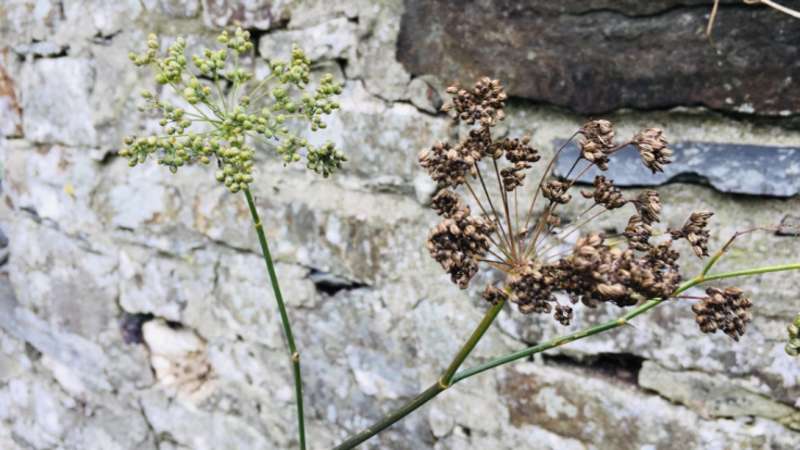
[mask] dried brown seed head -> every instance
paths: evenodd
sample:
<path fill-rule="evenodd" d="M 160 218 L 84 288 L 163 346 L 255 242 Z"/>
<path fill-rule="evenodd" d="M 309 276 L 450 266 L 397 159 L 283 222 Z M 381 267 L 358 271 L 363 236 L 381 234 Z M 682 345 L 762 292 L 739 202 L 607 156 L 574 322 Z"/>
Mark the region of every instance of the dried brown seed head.
<path fill-rule="evenodd" d="M 659 193 L 649 190 L 639 194 L 634 202 L 634 204 L 638 213 L 641 217 L 642 223 L 651 224 L 660 221 L 661 203 Z"/>
<path fill-rule="evenodd" d="M 691 307 L 696 317 L 696 321 L 702 332 L 707 333 L 714 333 L 719 329 L 736 341 L 744 334 L 746 326 L 752 319 L 749 310 L 752 306 L 752 301 L 743 295 L 743 291 L 737 288 L 720 289 L 711 287 L 706 290 L 706 297 Z"/>
<path fill-rule="evenodd" d="M 621 191 L 613 185 L 613 180 L 609 180 L 601 175 L 597 175 L 593 183 L 594 187 L 594 191 L 582 191 L 581 193 L 584 198 L 593 198 L 596 203 L 601 205 L 610 210 L 619 208 L 625 205 L 626 201 Z"/>
<path fill-rule="evenodd" d="M 613 141 L 615 134 L 612 123 L 606 120 L 596 120 L 585 123 L 579 132 L 585 137 L 579 143 L 582 158 L 593 163 L 602 170 L 608 170 L 609 155 L 614 147 Z"/>
<path fill-rule="evenodd" d="M 701 257 L 708 256 L 708 242 L 710 234 L 707 228 L 709 219 L 713 216 L 713 213 L 708 211 L 693 212 L 687 221 L 680 230 L 669 230 L 673 239 L 686 239 L 690 244 L 696 256 Z"/>
<path fill-rule="evenodd" d="M 432 199 L 431 206 L 439 215 L 448 218 L 453 217 L 457 212 L 462 211 L 466 208 L 467 210 L 467 214 L 469 214 L 469 210 L 458 195 L 454 191 L 447 189 L 439 191 Z"/>
<path fill-rule="evenodd" d="M 451 101 L 442 108 L 446 111 L 455 111 L 454 120 L 464 122 L 470 125 L 477 123 L 484 127 L 494 126 L 499 121 L 504 119 L 505 115 L 503 110 L 507 96 L 502 86 L 498 80 L 494 80 L 484 77 L 477 81 L 472 90 L 460 89 L 456 86 L 451 86 L 446 90 L 452 97 Z"/>
<path fill-rule="evenodd" d="M 652 236 L 653 230 L 651 226 L 643 222 L 641 216 L 637 215 L 634 215 L 629 218 L 629 221 L 623 234 L 627 240 L 630 247 L 639 251 L 648 251 L 651 247 L 649 240 Z"/>
<path fill-rule="evenodd" d="M 641 158 L 645 166 L 649 168 L 653 173 L 662 172 L 664 166 L 671 162 L 670 158 L 673 153 L 671 149 L 667 148 L 667 142 L 663 135 L 663 131 L 658 128 L 648 128 L 635 135 L 632 141 L 638 150 Z"/>
<path fill-rule="evenodd" d="M 482 296 L 485 300 L 494 305 L 497 304 L 507 297 L 506 293 L 503 290 L 490 285 L 488 285 L 483 292 Z"/>
<path fill-rule="evenodd" d="M 541 190 L 544 197 L 556 203 L 563 204 L 568 203 L 572 197 L 567 191 L 569 187 L 568 183 L 557 180 L 552 180 L 542 184 Z"/>
<path fill-rule="evenodd" d="M 462 289 L 466 288 L 469 282 L 478 271 L 478 259 L 482 258 L 489 250 L 491 243 L 489 236 L 495 231 L 495 222 L 479 217 L 471 216 L 469 208 L 465 207 L 455 212 L 451 217 L 445 219 L 430 232 L 427 244 L 428 249 L 433 258 L 451 275 L 451 279 Z"/>

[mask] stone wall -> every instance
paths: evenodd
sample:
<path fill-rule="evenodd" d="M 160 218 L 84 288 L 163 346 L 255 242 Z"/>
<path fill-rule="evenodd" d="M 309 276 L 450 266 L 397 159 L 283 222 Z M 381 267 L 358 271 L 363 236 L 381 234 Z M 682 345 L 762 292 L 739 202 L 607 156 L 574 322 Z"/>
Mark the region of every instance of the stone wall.
<path fill-rule="evenodd" d="M 0 449 L 270 449 L 296 446 L 291 378 L 276 313 L 243 198 L 229 194 L 204 168 L 187 168 L 174 175 L 152 164 L 131 169 L 115 153 L 123 136 L 153 121 L 136 110 L 139 89 L 152 88 L 149 73 L 132 69 L 126 53 L 143 48 L 147 33 L 188 36 L 190 47 L 211 41 L 220 28 L 240 21 L 257 38 L 257 67 L 297 42 L 306 47 L 320 72 L 329 71 L 345 83 L 341 108 L 322 137 L 335 141 L 351 159 L 340 175 L 324 180 L 280 163 L 267 149 L 259 155 L 256 191 L 303 356 L 310 448 L 329 448 L 351 432 L 358 431 L 432 382 L 483 314 L 484 306 L 473 291 L 458 291 L 426 253 L 423 240 L 436 218 L 425 206 L 432 189 L 415 162 L 418 150 L 457 133 L 438 110 L 444 83 L 486 72 L 507 79 L 513 96 L 503 129 L 515 135 L 530 133 L 546 155 L 591 114 L 604 112 L 625 136 L 644 126 L 661 126 L 689 157 L 694 147 L 714 149 L 717 158 L 660 183 L 666 225 L 677 226 L 694 209 L 716 210 L 712 235 L 715 248 L 737 229 L 780 222 L 800 210 L 797 188 L 800 136 L 798 95 L 800 24 L 770 10 L 724 0 L 712 43 L 702 36 L 711 1 L 533 1 L 519 8 L 508 2 L 409 1 L 253 0 L 4 0 L 0 8 L 0 156 L 3 171 L 0 213 Z M 742 341 L 699 334 L 686 304 L 664 305 L 625 328 L 469 379 L 368 443 L 365 448 L 418 449 L 572 448 L 635 449 L 794 449 L 800 441 L 800 363 L 784 355 L 785 326 L 800 309 L 800 278 L 792 273 L 753 277 L 744 283 L 755 302 L 755 319 Z M 523 316 L 507 308 L 468 364 L 567 332 L 548 318 Z M 719 267 L 729 269 L 797 260 L 799 239 L 763 233 L 745 236 Z M 570 331 L 620 313 L 612 307 L 580 312 Z M 606 219 L 600 226 L 617 231 L 625 224 Z M 695 260 L 684 267 L 688 275 L 700 267 Z M 654 52 L 662 43 L 676 52 Z M 747 164 L 754 152 L 764 158 Z"/>

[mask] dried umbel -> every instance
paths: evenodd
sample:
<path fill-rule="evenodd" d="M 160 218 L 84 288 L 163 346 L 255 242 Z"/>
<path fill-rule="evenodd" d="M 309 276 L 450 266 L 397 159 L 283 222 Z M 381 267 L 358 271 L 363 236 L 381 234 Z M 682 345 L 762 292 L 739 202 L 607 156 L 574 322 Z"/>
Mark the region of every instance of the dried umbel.
<path fill-rule="evenodd" d="M 667 142 L 663 135 L 662 130 L 657 128 L 649 128 L 637 134 L 633 139 L 633 143 L 637 148 L 644 165 L 650 169 L 653 173 L 662 172 L 664 166 L 671 162 L 672 151 L 667 146 Z"/>
<path fill-rule="evenodd" d="M 323 75 L 315 89 L 310 89 L 311 63 L 301 49 L 293 47 L 290 61 L 270 61 L 270 74 L 262 80 L 254 80 L 255 74 L 239 65 L 239 56 L 245 56 L 254 49 L 248 32 L 238 28 L 232 35 L 225 31 L 217 37 L 222 48 L 218 50 L 205 49 L 187 59 L 185 39 L 178 37 L 161 58 L 159 39 L 151 34 L 148 38 L 146 51 L 140 54 L 130 53 L 130 58 L 135 65 L 153 67 L 157 84 L 170 86 L 189 106 L 185 108 L 170 104 L 148 90 L 141 93 L 147 105 L 143 109 L 158 113 L 163 133 L 128 137 L 124 140 L 126 147 L 119 152 L 133 167 L 152 157 L 175 173 L 181 166 L 198 163 L 208 165 L 214 160 L 218 168 L 216 179 L 234 193 L 246 188 L 253 182 L 253 171 L 257 142 L 271 146 L 287 164 L 305 159 L 307 168 L 327 177 L 339 167 L 347 158 L 329 142 L 317 147 L 300 135 L 292 123 L 305 125 L 312 131 L 327 127 L 322 118 L 340 107 L 332 98 L 341 93 L 341 85 L 329 74 Z"/>
<path fill-rule="evenodd" d="M 447 92 L 452 95 L 452 102 L 444 106 L 446 110 L 454 110 L 456 114 L 455 120 L 471 124 L 479 123 L 483 126 L 493 126 L 500 120 L 504 119 L 504 107 L 507 96 L 499 81 L 484 77 L 477 81 L 471 90 L 467 90 L 454 86 L 448 87 Z"/>
<path fill-rule="evenodd" d="M 715 333 L 718 329 L 737 341 L 744 333 L 746 325 L 751 321 L 751 315 L 749 311 L 752 305 L 751 300 L 743 295 L 742 289 L 734 288 L 721 289 L 712 287 L 706 290 L 707 296 L 691 307 L 696 316 L 696 321 L 702 332 L 707 333 Z"/>
<path fill-rule="evenodd" d="M 571 191 L 577 179 L 592 166 L 606 171 L 616 152 L 633 147 L 639 150 L 645 166 L 653 170 L 669 163 L 670 152 L 660 129 L 647 129 L 619 144 L 614 143 L 615 129 L 609 120 L 595 120 L 584 124 L 577 132 L 581 152 L 567 175 L 561 179 L 552 177 L 553 160 L 549 161 L 528 205 L 518 205 L 519 188 L 525 185 L 529 171 L 540 159 L 540 153 L 531 146 L 529 137 L 493 140 L 492 129 L 502 117 L 506 95 L 499 81 L 483 78 L 470 89 L 449 87 L 452 100 L 444 109 L 452 113 L 454 121 L 468 127 L 467 137 L 458 144 L 439 143 L 419 154 L 419 162 L 441 189 L 433 198 L 432 207 L 443 219 L 428 236 L 429 251 L 460 288 L 466 288 L 482 265 L 506 275 L 502 284 L 487 286 L 482 296 L 493 304 L 506 298 L 523 313 L 553 314 L 554 319 L 566 326 L 574 316 L 573 305 L 580 303 L 590 308 L 608 302 L 621 307 L 634 305 L 647 298 L 670 298 L 680 283 L 679 254 L 673 247 L 674 242 L 686 239 L 700 257 L 707 254 L 709 212 L 694 213 L 680 230 L 657 230 L 662 206 L 658 192 L 648 190 L 628 199 L 606 176 L 596 176 L 591 190 L 584 190 L 578 198 L 590 203 L 584 213 L 599 209 L 586 220 L 579 217 L 568 227 L 560 228 L 559 206 L 574 201 Z M 565 237 L 579 230 L 601 214 L 619 212 L 628 209 L 628 227 L 616 238 L 609 238 L 600 233 L 584 233 L 568 251 L 554 254 L 555 247 L 565 248 Z M 497 182 L 497 190 L 489 189 L 487 183 Z M 469 196 L 473 209 L 466 206 L 465 194 Z M 519 210 L 529 212 L 519 218 Z M 537 199 L 545 203 L 537 208 Z M 500 192 L 493 197 L 489 191 Z"/>
<path fill-rule="evenodd" d="M 671 230 L 670 233 L 673 239 L 685 239 L 690 243 L 695 254 L 699 257 L 708 256 L 708 241 L 710 234 L 707 228 L 709 219 L 713 216 L 713 213 L 708 211 L 699 211 L 691 214 L 689 218 L 682 228 L 678 230 Z"/>
<path fill-rule="evenodd" d="M 601 175 L 597 175 L 593 183 L 594 189 L 593 191 L 581 191 L 581 194 L 586 198 L 592 198 L 596 204 L 601 205 L 609 210 L 623 207 L 627 203 L 621 191 L 613 185 L 613 180 L 609 180 L 605 177 Z"/>
<path fill-rule="evenodd" d="M 491 244 L 489 236 L 494 230 L 494 223 L 484 218 L 472 216 L 468 206 L 461 207 L 447 212 L 451 214 L 435 228 L 431 231 L 428 242 L 428 248 L 431 254 L 451 276 L 452 281 L 464 289 L 478 270 L 478 260 L 488 252 Z"/>

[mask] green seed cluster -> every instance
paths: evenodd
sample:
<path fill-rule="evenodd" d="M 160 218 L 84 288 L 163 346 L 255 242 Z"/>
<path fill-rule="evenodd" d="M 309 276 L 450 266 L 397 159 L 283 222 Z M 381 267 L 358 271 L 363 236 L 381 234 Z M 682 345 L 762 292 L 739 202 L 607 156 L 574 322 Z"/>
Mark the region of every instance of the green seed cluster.
<path fill-rule="evenodd" d="M 791 356 L 795 357 L 800 355 L 800 314 L 798 314 L 790 325 L 787 327 L 788 329 L 789 340 L 785 348 L 786 353 Z"/>
<path fill-rule="evenodd" d="M 238 28 L 232 34 L 224 30 L 216 40 L 225 47 L 220 49 L 204 49 L 191 57 L 191 67 L 187 64 L 185 39 L 177 38 L 160 57 L 159 39 L 152 34 L 148 37 L 146 50 L 142 54 L 130 53 L 130 58 L 135 65 L 153 67 L 157 84 L 170 86 L 189 106 L 184 108 L 162 101 L 153 92 L 145 91 L 141 93 L 146 103 L 141 109 L 154 111 L 160 115 L 159 123 L 163 132 L 159 134 L 127 137 L 119 154 L 127 158 L 131 167 L 153 158 L 174 172 L 184 165 L 217 163 L 216 179 L 234 193 L 246 188 L 252 182 L 255 153 L 254 140 L 260 139 L 273 147 L 287 165 L 305 158 L 307 168 L 327 177 L 346 161 L 345 156 L 330 143 L 315 147 L 297 133 L 296 123 L 304 124 L 314 131 L 327 127 L 322 118 L 340 108 L 334 97 L 343 90 L 330 74 L 324 75 L 314 90 L 310 88 L 311 61 L 299 47 L 293 47 L 290 62 L 270 61 L 271 74 L 261 80 L 254 80 L 254 72 L 239 64 L 239 56 L 253 50 L 249 32 Z"/>

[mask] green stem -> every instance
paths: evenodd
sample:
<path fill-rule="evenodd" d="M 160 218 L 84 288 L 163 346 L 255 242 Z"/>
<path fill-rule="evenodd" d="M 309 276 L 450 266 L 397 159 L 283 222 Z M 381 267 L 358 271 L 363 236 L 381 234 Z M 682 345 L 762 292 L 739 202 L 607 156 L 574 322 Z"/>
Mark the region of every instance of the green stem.
<path fill-rule="evenodd" d="M 342 450 L 351 449 L 398 421 L 423 405 L 451 386 L 463 380 L 491 369 L 581 339 L 620 327 L 628 323 L 632 319 L 662 304 L 664 300 L 655 298 L 647 301 L 618 318 L 563 336 L 558 337 L 525 349 L 493 359 L 476 367 L 457 372 L 449 379 L 446 385 L 442 385 L 441 380 L 418 395 L 401 407 L 365 430 L 339 445 L 335 450 Z M 800 270 L 800 263 L 792 263 L 706 275 L 699 275 L 682 284 L 673 295 L 677 295 L 695 286 L 709 281 L 774 272 L 794 270 Z M 473 337 L 478 336 L 472 347 L 476 344 L 485 330 L 478 332 L 487 321 L 487 317 L 492 316 L 485 328 L 492 322 L 497 313 L 490 310 L 465 346 L 465 348 L 473 341 Z M 469 354 L 468 350 L 460 362 Z M 461 349 L 456 359 L 463 353 Z"/>
<path fill-rule="evenodd" d="M 474 348 L 478 343 L 503 307 L 505 300 L 501 300 L 494 305 L 487 312 L 478 326 L 467 341 L 458 352 L 442 376 L 439 381 L 445 388 L 450 386 L 454 375 L 458 369 Z"/>
<path fill-rule="evenodd" d="M 292 365 L 296 397 L 299 443 L 301 450 L 306 449 L 302 390 L 302 381 L 300 363 L 300 355 L 297 350 L 293 334 L 271 255 L 261 221 L 253 198 L 249 189 L 245 188 L 244 192 L 259 241 L 279 311 Z"/>
<path fill-rule="evenodd" d="M 432 399 L 452 385 L 451 381 L 455 373 L 477 344 L 503 307 L 506 300 L 500 300 L 487 311 L 480 323 L 467 341 L 461 348 L 437 382 L 402 406 L 398 409 L 361 432 L 352 436 L 337 446 L 334 450 L 344 450 L 353 448 L 400 420 Z"/>
<path fill-rule="evenodd" d="M 452 381 L 455 383 L 493 368 L 520 359 L 590 336 L 625 325 L 628 321 L 643 313 L 665 302 L 660 299 L 650 299 L 619 318 L 563 336 L 552 339 L 531 347 L 491 360 L 479 366 L 457 373 Z M 795 270 L 800 270 L 800 263 L 788 264 L 762 267 L 695 277 L 681 285 L 672 295 L 677 295 L 697 285 L 711 281 L 735 277 L 755 275 L 773 272 Z"/>

